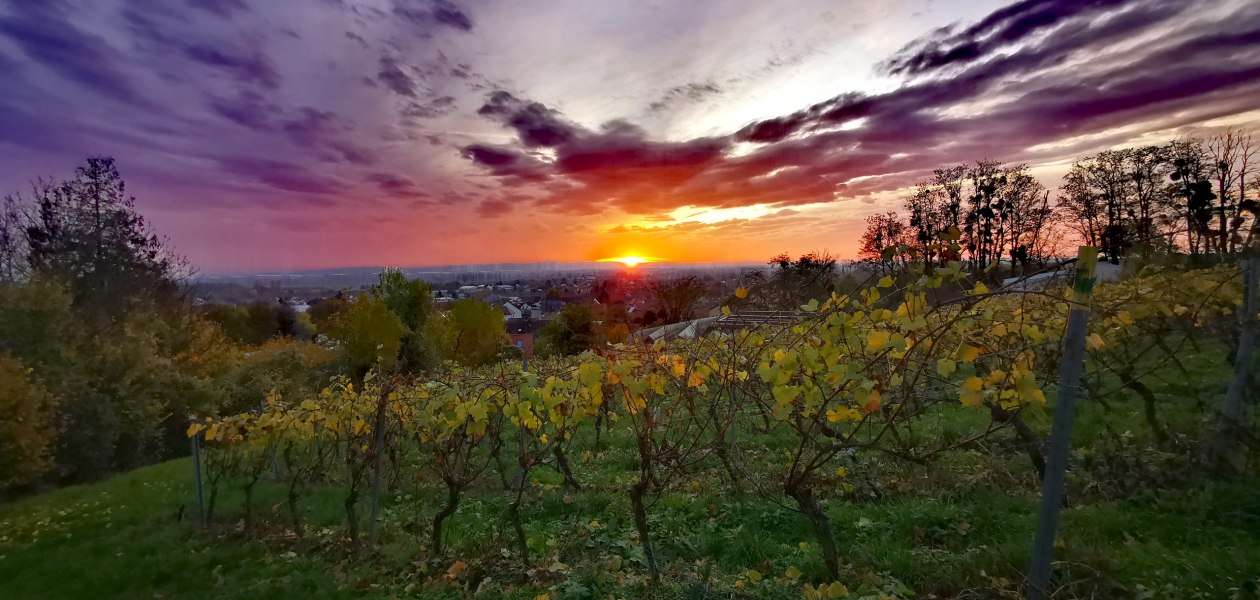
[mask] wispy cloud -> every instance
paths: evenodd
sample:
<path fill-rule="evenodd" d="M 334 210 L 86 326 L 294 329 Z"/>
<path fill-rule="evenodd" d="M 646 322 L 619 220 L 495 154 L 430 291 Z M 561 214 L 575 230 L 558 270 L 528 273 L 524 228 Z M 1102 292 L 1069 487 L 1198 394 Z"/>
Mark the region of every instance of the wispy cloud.
<path fill-rule="evenodd" d="M 802 0 L 789 8 L 765 2 L 626 4 L 591 11 L 586 0 L 311 0 L 300 7 L 262 0 L 103 0 L 95 2 L 0 0 L 0 149 L 18 159 L 0 163 L 0 191 L 18 189 L 33 176 L 66 174 L 88 154 L 114 154 L 155 222 L 202 266 L 305 266 L 361 261 L 412 262 L 582 257 L 615 242 L 654 243 L 697 255 L 711 246 L 747 259 L 779 244 L 825 247 L 827 231 L 843 231 L 940 164 L 985 158 L 1048 164 L 1098 148 L 1255 110 L 1260 73 L 1260 8 L 1244 0 L 976 0 L 965 2 Z M 350 223 L 381 228 L 369 241 L 339 237 Z M 701 215 L 741 215 L 710 222 L 681 217 L 680 209 Z"/>

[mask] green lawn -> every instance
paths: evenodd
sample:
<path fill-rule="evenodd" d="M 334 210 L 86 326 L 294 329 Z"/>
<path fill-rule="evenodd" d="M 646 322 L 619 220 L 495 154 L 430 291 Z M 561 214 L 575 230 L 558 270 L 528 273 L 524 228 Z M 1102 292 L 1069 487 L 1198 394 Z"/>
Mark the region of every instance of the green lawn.
<path fill-rule="evenodd" d="M 319 490 L 304 503 L 315 527 L 300 541 L 286 534 L 279 506 L 262 511 L 273 525 L 259 528 L 258 542 L 241 537 L 233 516 L 241 497 L 233 492 L 220 494 L 221 521 L 209 534 L 176 517 L 181 505 L 192 505 L 191 462 L 177 460 L 128 473 L 98 484 L 61 489 L 0 508 L 0 598 L 202 597 L 209 598 L 322 597 L 458 597 L 481 586 L 481 597 L 534 597 L 545 592 L 553 598 L 640 597 L 648 593 L 623 487 L 610 478 L 575 493 L 541 488 L 525 511 L 537 569 L 524 578 L 503 574 L 516 569 L 505 538 L 496 532 L 504 496 L 488 488 L 471 496 L 452 523 L 448 556 L 428 558 L 423 550 L 428 516 L 436 509 L 435 497 L 391 498 L 384 514 L 385 533 L 379 550 L 351 553 L 340 540 L 338 495 L 333 490 Z M 1224 598 L 1260 577 L 1260 480 L 1245 479 L 1195 485 L 1187 489 L 1074 507 L 1065 512 L 1060 553 L 1077 587 L 1103 597 L 1140 597 L 1143 589 L 1160 598 Z M 904 496 L 875 501 L 831 501 L 828 507 L 848 565 L 846 585 L 895 590 L 897 579 L 920 596 L 1010 597 L 1027 557 L 1035 515 L 1035 497 L 1025 493 L 1009 497 L 979 486 L 947 496 Z M 800 584 L 783 578 L 789 566 L 804 572 L 799 581 L 823 581 L 815 545 L 803 520 L 794 512 L 753 497 L 737 499 L 698 489 L 669 495 L 652 509 L 652 526 L 668 565 L 660 597 L 800 597 Z M 452 581 L 443 572 L 458 559 L 470 568 Z M 624 466 L 616 448 L 591 460 Z M 268 489 L 264 495 L 279 504 L 280 489 Z"/>

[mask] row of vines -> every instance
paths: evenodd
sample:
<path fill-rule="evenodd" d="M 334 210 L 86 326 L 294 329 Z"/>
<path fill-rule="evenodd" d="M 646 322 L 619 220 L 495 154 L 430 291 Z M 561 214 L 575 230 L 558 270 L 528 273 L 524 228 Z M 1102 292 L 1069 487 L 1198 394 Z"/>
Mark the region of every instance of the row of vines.
<path fill-rule="evenodd" d="M 290 526 L 302 535 L 301 497 L 316 485 L 342 488 L 348 537 L 355 540 L 375 536 L 377 501 L 383 492 L 419 481 L 442 482 L 446 500 L 428 516 L 428 548 L 436 556 L 443 551 L 443 527 L 473 486 L 502 488 L 504 514 L 521 562 L 531 560 L 522 521 L 534 469 L 555 469 L 571 489 L 584 486 L 579 455 L 611 430 L 621 428 L 635 443 L 638 472 L 625 488 L 651 580 L 660 577 L 653 532 L 648 517 L 656 501 L 703 472 L 717 472 L 734 491 L 760 495 L 796 507 L 816 534 L 824 565 L 834 577 L 840 568 L 840 551 L 821 500 L 846 485 L 847 465 L 864 452 L 917 463 L 1000 436 L 1037 471 L 1044 470 L 1043 439 L 1024 421 L 1028 412 L 1045 410 L 1048 382 L 1055 381 L 1068 303 L 1064 286 L 991 289 L 971 284 L 958 263 L 946 267 L 883 278 L 851 296 L 836 295 L 802 306 L 805 316 L 791 327 L 712 334 L 704 338 L 653 344 L 627 344 L 564 359 L 504 363 L 473 369 L 449 365 L 420 379 L 371 373 L 362 384 L 339 378 L 314 398 L 271 396 L 258 412 L 196 420 L 187 433 L 201 440 L 212 515 L 218 488 L 229 484 L 245 489 L 245 522 L 252 520 L 252 491 L 261 478 L 274 478 L 287 485 Z M 1237 267 L 1221 267 L 1197 271 L 1159 270 L 1097 287 L 1087 340 L 1086 400 L 1105 398 L 1111 385 L 1142 395 L 1145 375 L 1172 364 L 1205 328 L 1225 337 L 1236 331 L 1243 290 Z M 984 415 L 975 431 L 942 436 L 935 423 L 942 411 L 966 409 Z M 1152 400 L 1145 418 L 1157 436 L 1168 435 Z M 772 452 L 752 441 L 766 436 L 789 441 Z"/>

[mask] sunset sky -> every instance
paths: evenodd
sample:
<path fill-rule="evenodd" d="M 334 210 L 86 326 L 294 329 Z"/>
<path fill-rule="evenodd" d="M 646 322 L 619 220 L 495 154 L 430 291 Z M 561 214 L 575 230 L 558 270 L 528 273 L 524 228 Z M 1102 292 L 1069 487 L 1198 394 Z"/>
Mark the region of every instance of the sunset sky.
<path fill-rule="evenodd" d="M 204 272 L 352 266 L 591 260 L 628 254 L 680 261 L 743 261 L 818 249 L 852 257 L 865 215 L 898 207 L 904 190 L 940 165 L 988 158 L 1027 163 L 1052 188 L 1073 158 L 1111 146 L 1160 141 L 1212 127 L 1260 122 L 1260 2 L 1245 0 L 1024 0 L 1020 2 L 941 0 L 654 1 L 524 0 L 0 0 L 0 192 L 19 191 L 35 176 L 67 177 L 87 155 L 114 155 L 143 214 Z"/>

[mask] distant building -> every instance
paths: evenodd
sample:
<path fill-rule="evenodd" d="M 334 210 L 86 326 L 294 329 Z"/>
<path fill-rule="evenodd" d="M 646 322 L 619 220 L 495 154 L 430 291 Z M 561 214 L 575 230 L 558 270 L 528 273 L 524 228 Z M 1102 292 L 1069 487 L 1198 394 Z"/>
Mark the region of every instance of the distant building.
<path fill-rule="evenodd" d="M 522 310 L 511 302 L 504 302 L 503 307 L 506 320 L 516 319 L 520 319 L 524 318 L 524 314 Z"/>
<path fill-rule="evenodd" d="M 753 329 L 764 326 L 775 327 L 788 327 L 810 317 L 811 313 L 791 311 L 746 311 L 724 316 L 713 316 L 642 329 L 631 335 L 634 339 L 650 342 L 700 338 L 713 331 L 731 333 L 745 329 Z"/>
<path fill-rule="evenodd" d="M 534 352 L 534 335 L 531 331 L 524 333 L 509 333 L 508 335 L 512 345 L 521 348 L 523 358 L 528 359 L 533 358 Z"/>
<path fill-rule="evenodd" d="M 705 318 L 697 319 L 642 329 L 634 333 L 632 337 L 639 340 L 648 342 L 667 341 L 680 338 L 685 339 L 703 338 L 719 319 L 718 317 L 707 317 Z"/>
<path fill-rule="evenodd" d="M 505 326 L 512 345 L 520 347 L 525 359 L 533 358 L 534 352 L 534 346 L 536 335 L 545 323 L 541 320 L 525 318 L 508 319 Z"/>

